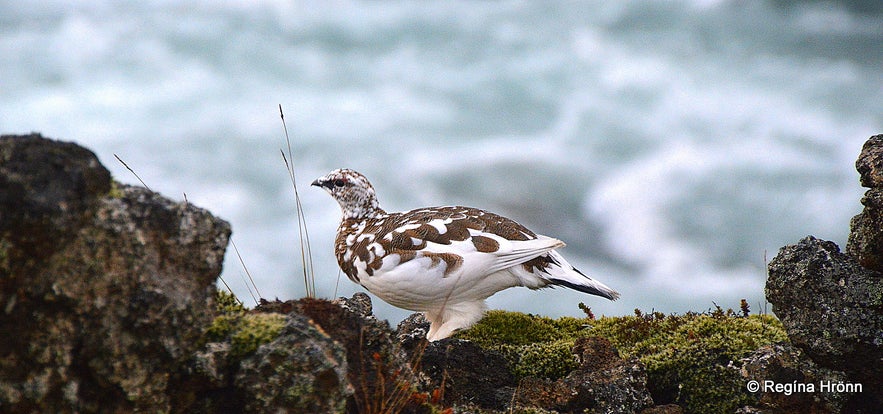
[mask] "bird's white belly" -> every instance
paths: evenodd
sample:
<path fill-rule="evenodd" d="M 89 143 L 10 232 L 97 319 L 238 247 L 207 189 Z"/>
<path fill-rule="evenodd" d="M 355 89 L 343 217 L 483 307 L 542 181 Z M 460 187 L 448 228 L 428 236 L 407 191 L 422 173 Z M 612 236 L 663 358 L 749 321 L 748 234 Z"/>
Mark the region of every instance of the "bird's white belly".
<path fill-rule="evenodd" d="M 501 271 L 488 275 L 465 266 L 457 271 L 445 274 L 446 265 L 424 257 L 418 257 L 407 262 L 388 267 L 384 266 L 372 275 L 360 275 L 360 284 L 377 296 L 396 307 L 416 311 L 439 310 L 447 305 L 462 302 L 483 300 L 501 290 L 518 285 L 517 279 L 507 271 Z"/>

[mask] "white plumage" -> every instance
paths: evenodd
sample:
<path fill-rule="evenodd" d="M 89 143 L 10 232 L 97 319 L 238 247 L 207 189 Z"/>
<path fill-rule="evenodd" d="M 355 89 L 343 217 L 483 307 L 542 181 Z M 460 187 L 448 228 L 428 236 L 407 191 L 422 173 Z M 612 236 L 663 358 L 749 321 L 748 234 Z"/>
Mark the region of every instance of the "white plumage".
<path fill-rule="evenodd" d="M 558 285 L 614 300 L 619 297 L 619 293 L 581 273 L 567 262 L 555 249 L 565 246 L 562 241 L 536 234 L 513 220 L 479 209 L 458 206 L 425 208 L 399 213 L 387 213 L 379 207 L 374 188 L 364 176 L 354 170 L 338 169 L 314 181 L 312 185 L 324 188 L 339 202 L 343 215 L 335 243 L 335 251 L 340 267 L 348 277 L 388 303 L 401 308 L 425 313 L 431 325 L 427 337 L 431 341 L 447 338 L 457 330 L 469 327 L 482 317 L 486 309 L 485 300 L 496 292 L 512 287 L 521 286 L 536 289 Z"/>

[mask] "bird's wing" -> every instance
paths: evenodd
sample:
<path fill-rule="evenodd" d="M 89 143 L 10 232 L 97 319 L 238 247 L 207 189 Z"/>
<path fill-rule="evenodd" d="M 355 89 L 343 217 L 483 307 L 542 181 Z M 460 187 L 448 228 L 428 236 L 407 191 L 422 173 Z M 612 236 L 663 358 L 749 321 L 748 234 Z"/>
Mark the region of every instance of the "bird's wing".
<path fill-rule="evenodd" d="M 446 273 L 453 271 L 466 260 L 479 262 L 485 273 L 491 273 L 529 261 L 565 244 L 559 240 L 537 235 L 513 220 L 478 209 L 456 206 L 421 209 L 391 215 L 381 221 L 376 222 L 376 228 L 365 229 L 364 233 L 374 234 L 373 239 L 386 254 L 399 254 L 403 262 L 418 257 L 429 257 L 447 263 Z"/>

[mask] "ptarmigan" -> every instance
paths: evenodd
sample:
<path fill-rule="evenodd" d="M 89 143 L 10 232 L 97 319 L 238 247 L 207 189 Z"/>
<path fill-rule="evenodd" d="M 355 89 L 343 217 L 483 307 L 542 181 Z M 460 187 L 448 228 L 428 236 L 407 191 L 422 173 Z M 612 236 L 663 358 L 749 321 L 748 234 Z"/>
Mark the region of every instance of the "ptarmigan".
<path fill-rule="evenodd" d="M 512 287 L 521 286 L 535 289 L 559 285 L 616 301 L 620 294 L 601 283 L 586 276 L 569 264 L 555 249 L 565 246 L 562 241 L 535 233 L 513 220 L 475 208 L 456 206 L 423 208 L 399 213 L 388 213 L 379 207 L 374 188 L 362 174 L 350 169 L 337 169 L 311 183 L 330 193 L 339 202 L 343 216 L 336 235 L 335 252 L 340 268 L 352 280 L 394 306 L 424 313 L 430 322 L 427 340 L 434 341 L 448 337 L 457 330 L 469 327 L 483 317 L 486 308 L 485 299 L 499 291 Z"/>

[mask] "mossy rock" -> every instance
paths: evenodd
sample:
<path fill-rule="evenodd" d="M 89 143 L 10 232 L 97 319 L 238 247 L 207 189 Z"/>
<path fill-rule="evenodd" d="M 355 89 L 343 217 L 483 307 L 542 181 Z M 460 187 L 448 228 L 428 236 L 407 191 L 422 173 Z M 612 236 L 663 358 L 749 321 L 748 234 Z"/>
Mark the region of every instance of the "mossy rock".
<path fill-rule="evenodd" d="M 514 312 L 492 311 L 475 326 L 459 334 L 460 338 L 470 340 L 485 348 L 500 351 L 508 361 L 514 374 L 520 378 L 531 377 L 554 379 L 563 377 L 578 366 L 571 351 L 575 340 L 580 337 L 595 336 L 606 338 L 616 347 L 623 358 L 635 356 L 645 365 L 648 375 L 648 386 L 657 404 L 676 403 L 684 407 L 686 411 L 699 413 L 732 412 L 739 407 L 752 402 L 737 369 L 740 360 L 763 345 L 787 340 L 787 336 L 780 322 L 771 315 L 756 315 L 744 316 L 718 308 L 713 311 L 680 315 L 644 314 L 636 310 L 635 316 L 607 317 L 596 319 L 566 317 L 555 319 Z"/>
<path fill-rule="evenodd" d="M 285 315 L 274 313 L 249 313 L 233 295 L 219 290 L 216 299 L 216 304 L 218 315 L 206 331 L 204 338 L 205 342 L 217 342 L 230 341 L 230 355 L 236 360 L 255 352 L 260 345 L 270 342 L 278 336 L 285 324 Z"/>
<path fill-rule="evenodd" d="M 490 312 L 478 323 L 468 330 L 460 333 L 459 338 L 472 341 L 487 349 L 492 349 L 501 353 L 509 363 L 513 373 L 520 379 L 529 376 L 541 378 L 554 379 L 563 377 L 577 367 L 575 358 L 571 351 L 575 339 L 586 334 L 588 325 L 586 319 L 566 317 L 555 319 L 521 313 L 494 310 Z"/>
<path fill-rule="evenodd" d="M 564 339 L 574 339 L 578 333 L 588 327 L 585 319 L 566 317 L 555 319 L 516 312 L 494 310 L 488 312 L 482 320 L 468 330 L 460 334 L 460 338 L 470 340 L 482 346 L 510 345 L 515 346 L 554 341 Z"/>
<path fill-rule="evenodd" d="M 738 316 L 731 311 L 724 312 L 719 309 L 708 313 L 690 313 L 683 315 L 642 314 L 638 312 L 633 316 L 597 319 L 592 325 L 592 334 L 608 338 L 620 351 L 624 357 L 635 355 L 644 363 L 648 373 L 648 386 L 657 404 L 678 403 L 689 412 L 713 413 L 718 412 L 732 412 L 738 407 L 752 402 L 751 396 L 745 391 L 744 382 L 739 376 L 736 367 L 740 360 L 763 345 L 788 340 L 780 321 L 769 315 Z"/>
<path fill-rule="evenodd" d="M 112 179 L 110 189 L 107 195 L 109 197 L 115 199 L 119 199 L 123 197 L 124 196 L 124 192 L 123 191 L 120 187 L 120 183 Z"/>

